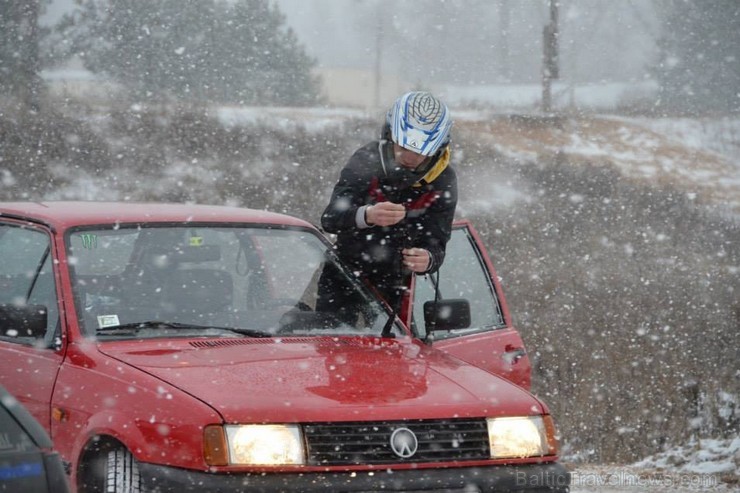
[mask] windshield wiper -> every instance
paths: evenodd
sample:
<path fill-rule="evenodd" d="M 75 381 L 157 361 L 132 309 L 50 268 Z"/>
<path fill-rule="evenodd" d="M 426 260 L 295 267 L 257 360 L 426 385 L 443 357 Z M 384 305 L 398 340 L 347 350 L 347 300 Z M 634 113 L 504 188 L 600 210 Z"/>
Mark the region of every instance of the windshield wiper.
<path fill-rule="evenodd" d="M 150 321 L 128 323 L 120 325 L 104 327 L 96 329 L 96 334 L 119 335 L 124 335 L 135 334 L 144 329 L 175 329 L 179 331 L 184 330 L 190 330 L 201 331 L 209 329 L 229 331 L 250 337 L 260 338 L 265 337 L 271 337 L 274 335 L 267 332 L 250 329 L 234 327 L 223 327 L 207 325 L 187 324 L 183 323 L 152 320 Z"/>
<path fill-rule="evenodd" d="M 252 329 L 243 328 L 235 327 L 208 327 L 211 328 L 225 330 L 248 336 L 249 337 L 259 338 L 274 337 L 275 335 L 268 332 Z"/>

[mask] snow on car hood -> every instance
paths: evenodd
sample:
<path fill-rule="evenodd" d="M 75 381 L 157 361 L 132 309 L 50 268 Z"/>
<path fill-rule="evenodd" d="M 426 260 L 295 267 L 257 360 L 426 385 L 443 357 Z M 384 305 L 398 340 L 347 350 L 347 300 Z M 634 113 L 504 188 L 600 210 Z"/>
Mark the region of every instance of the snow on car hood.
<path fill-rule="evenodd" d="M 100 346 L 102 352 L 159 378 L 210 405 L 222 415 L 227 422 L 300 422 L 334 420 L 379 420 L 540 414 L 544 408 L 531 394 L 503 379 L 415 341 L 358 337 L 287 337 L 282 339 L 241 339 L 140 341 L 135 345 L 110 342 Z"/>

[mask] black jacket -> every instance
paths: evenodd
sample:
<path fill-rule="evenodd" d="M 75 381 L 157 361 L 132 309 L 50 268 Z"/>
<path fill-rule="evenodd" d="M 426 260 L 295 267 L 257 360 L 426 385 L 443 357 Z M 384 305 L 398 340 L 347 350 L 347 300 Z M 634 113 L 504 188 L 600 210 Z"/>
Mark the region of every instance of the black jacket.
<path fill-rule="evenodd" d="M 341 172 L 339 180 L 335 186 L 329 203 L 321 217 L 321 223 L 325 231 L 337 234 L 336 251 L 343 260 L 384 291 L 383 287 L 397 286 L 402 281 L 405 274 L 402 265 L 401 249 L 413 247 L 423 248 L 431 252 L 432 260 L 429 272 L 435 272 L 443 261 L 457 202 L 457 178 L 454 170 L 449 164 L 449 149 L 443 150 L 419 173 L 409 171 L 399 166 L 393 161 L 392 143 L 385 141 L 374 141 L 355 151 Z M 404 204 L 407 210 L 405 219 L 393 226 L 360 228 L 357 224 L 357 212 L 360 207 L 386 201 Z"/>

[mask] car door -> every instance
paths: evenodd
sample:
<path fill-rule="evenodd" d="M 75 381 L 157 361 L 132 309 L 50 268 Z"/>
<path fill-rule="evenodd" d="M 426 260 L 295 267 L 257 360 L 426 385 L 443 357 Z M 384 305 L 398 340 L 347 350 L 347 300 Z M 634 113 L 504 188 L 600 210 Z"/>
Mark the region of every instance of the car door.
<path fill-rule="evenodd" d="M 420 338 L 427 338 L 427 331 L 424 323 L 423 310 L 424 302 L 435 300 L 435 281 L 438 281 L 438 292 L 441 299 L 465 298 L 469 301 L 471 309 L 471 324 L 469 328 L 434 332 L 434 347 L 447 352 L 462 360 L 499 375 L 529 390 L 531 366 L 522 340 L 517 330 L 513 327 L 502 289 L 492 263 L 477 232 L 468 221 L 457 221 L 453 226 L 451 238 L 447 246 L 445 260 L 437 275 L 416 276 L 414 288 L 413 313 L 413 329 Z"/>
<path fill-rule="evenodd" d="M 37 338 L 19 336 L 15 327 L 0 326 L 0 383 L 23 404 L 40 423 L 50 432 L 50 401 L 56 376 L 63 359 L 63 351 L 60 336 L 60 320 L 52 254 L 52 244 L 50 232 L 41 227 L 12 221 L 0 222 L 0 303 L 13 305 L 32 304 L 44 305 L 47 309 L 47 322 L 46 337 Z"/>

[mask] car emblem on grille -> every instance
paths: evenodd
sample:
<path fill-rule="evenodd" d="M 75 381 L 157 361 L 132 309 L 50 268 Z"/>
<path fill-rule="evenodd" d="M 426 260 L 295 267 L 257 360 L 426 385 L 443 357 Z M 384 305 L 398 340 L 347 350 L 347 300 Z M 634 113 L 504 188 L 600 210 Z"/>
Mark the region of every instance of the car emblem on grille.
<path fill-rule="evenodd" d="M 390 444 L 393 451 L 396 455 L 402 458 L 410 458 L 417 452 L 418 446 L 418 441 L 416 436 L 410 429 L 403 427 L 405 428 L 398 428 L 394 430 L 390 438 Z"/>

